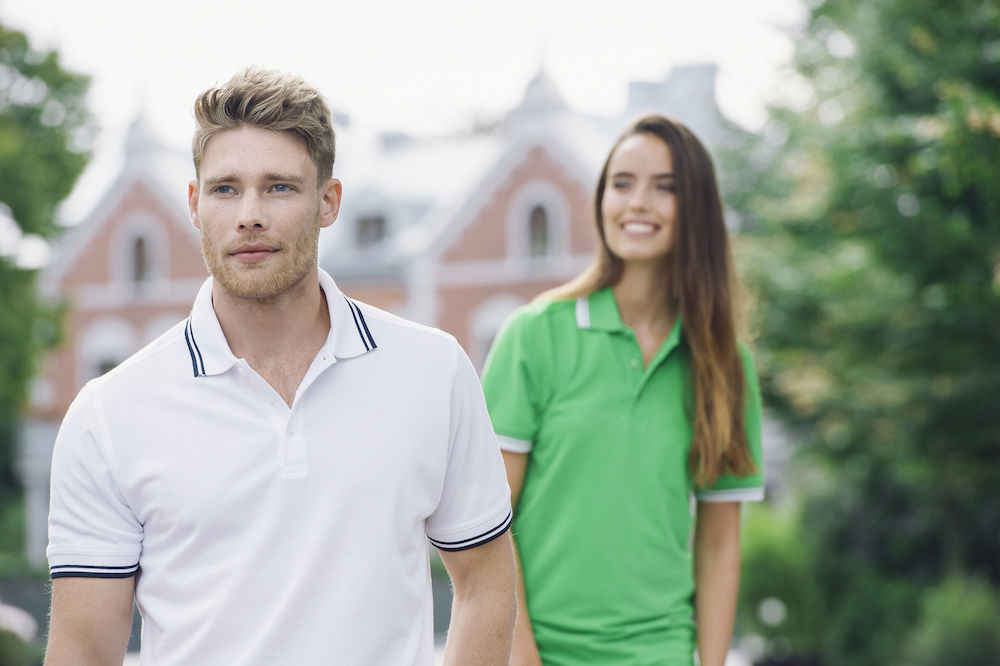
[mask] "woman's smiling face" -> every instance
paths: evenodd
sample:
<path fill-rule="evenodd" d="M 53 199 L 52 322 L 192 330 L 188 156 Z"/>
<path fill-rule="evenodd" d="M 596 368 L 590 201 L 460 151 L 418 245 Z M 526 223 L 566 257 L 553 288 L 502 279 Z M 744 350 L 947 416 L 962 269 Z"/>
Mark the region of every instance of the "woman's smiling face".
<path fill-rule="evenodd" d="M 601 203 L 604 235 L 609 249 L 627 265 L 631 263 L 662 262 L 668 257 L 674 243 L 677 206 L 672 156 L 669 146 L 653 134 L 642 133 L 627 137 L 616 148 L 608 164 L 606 185 Z"/>

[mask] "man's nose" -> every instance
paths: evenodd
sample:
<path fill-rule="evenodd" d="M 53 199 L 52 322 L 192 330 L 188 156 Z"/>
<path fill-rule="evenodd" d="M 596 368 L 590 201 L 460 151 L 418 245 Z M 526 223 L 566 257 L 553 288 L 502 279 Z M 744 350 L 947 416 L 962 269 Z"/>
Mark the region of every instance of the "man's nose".
<path fill-rule="evenodd" d="M 264 229 L 266 226 L 261 197 L 255 192 L 252 191 L 244 193 L 241 197 L 239 207 L 237 213 L 236 223 L 239 230 Z"/>

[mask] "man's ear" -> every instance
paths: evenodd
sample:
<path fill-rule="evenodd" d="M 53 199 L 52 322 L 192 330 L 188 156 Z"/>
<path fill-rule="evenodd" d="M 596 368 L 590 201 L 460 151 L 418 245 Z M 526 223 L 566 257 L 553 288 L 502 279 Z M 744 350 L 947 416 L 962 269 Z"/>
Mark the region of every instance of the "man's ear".
<path fill-rule="evenodd" d="M 199 185 L 197 180 L 190 180 L 188 187 L 188 203 L 191 222 L 196 229 L 201 230 L 198 213 Z"/>
<path fill-rule="evenodd" d="M 339 215 L 342 193 L 342 182 L 335 178 L 330 178 L 320 187 L 320 227 L 327 227 L 333 224 Z"/>

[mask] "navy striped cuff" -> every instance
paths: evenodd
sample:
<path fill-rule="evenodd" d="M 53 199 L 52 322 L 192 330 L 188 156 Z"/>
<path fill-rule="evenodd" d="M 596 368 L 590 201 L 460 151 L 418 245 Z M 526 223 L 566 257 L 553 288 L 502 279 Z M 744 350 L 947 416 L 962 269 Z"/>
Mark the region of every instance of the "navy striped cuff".
<path fill-rule="evenodd" d="M 136 564 L 125 566 L 104 566 L 82 565 L 62 565 L 50 567 L 50 577 L 53 579 L 63 577 L 113 578 L 127 578 L 133 576 L 137 573 L 139 566 L 138 562 Z"/>
<path fill-rule="evenodd" d="M 471 538 L 453 542 L 441 541 L 428 537 L 431 543 L 440 550 L 452 552 L 464 550 L 482 545 L 500 536 L 509 529 L 512 519 L 512 512 L 509 512 L 501 523 L 495 527 L 481 534 Z"/>

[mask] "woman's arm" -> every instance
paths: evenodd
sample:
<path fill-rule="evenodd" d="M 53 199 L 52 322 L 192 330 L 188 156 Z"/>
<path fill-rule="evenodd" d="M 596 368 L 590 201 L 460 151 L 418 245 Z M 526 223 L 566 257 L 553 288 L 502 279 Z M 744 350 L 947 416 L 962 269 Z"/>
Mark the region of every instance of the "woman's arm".
<path fill-rule="evenodd" d="M 525 589 L 520 560 L 515 538 L 514 542 L 515 546 L 517 595 L 517 613 L 514 629 L 514 636 L 510 666 L 541 666 L 541 661 L 527 610 Z M 516 514 L 517 504 L 523 484 L 525 472 L 530 454 L 502 451 L 509 486 L 511 493 L 511 502 Z"/>
<path fill-rule="evenodd" d="M 701 666 L 724 666 L 731 639 L 738 594 L 740 575 L 740 504 L 736 502 L 709 502 L 699 501 L 697 505 L 694 552 L 696 585 L 695 602 L 698 652 Z"/>

